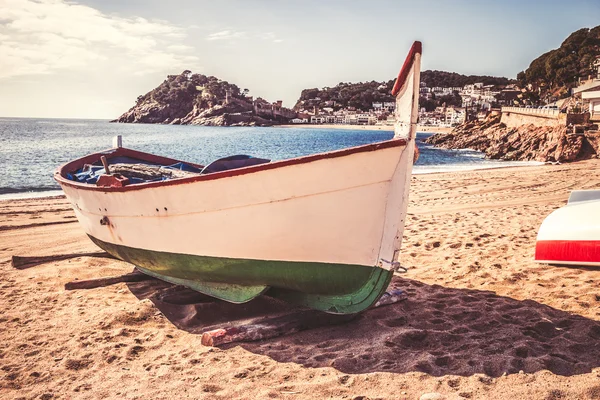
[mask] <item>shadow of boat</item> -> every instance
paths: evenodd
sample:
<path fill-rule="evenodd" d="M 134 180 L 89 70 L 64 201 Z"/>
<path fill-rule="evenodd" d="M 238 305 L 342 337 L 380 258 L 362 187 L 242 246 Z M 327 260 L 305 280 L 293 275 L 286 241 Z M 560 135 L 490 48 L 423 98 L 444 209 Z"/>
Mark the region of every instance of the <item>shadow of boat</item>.
<path fill-rule="evenodd" d="M 223 347 L 240 346 L 250 352 L 267 356 L 279 362 L 292 362 L 308 367 L 333 367 L 342 372 L 355 374 L 381 371 L 394 373 L 423 372 L 433 376 L 485 374 L 492 377 L 521 372 L 532 373 L 546 369 L 557 375 L 569 376 L 587 373 L 600 365 L 600 322 L 553 308 L 531 300 L 517 300 L 486 291 L 449 288 L 396 277 L 390 287 L 405 289 L 409 299 L 386 307 L 371 309 L 340 325 L 312 329 L 286 336 L 255 342 L 231 344 Z M 236 305 L 216 300 L 185 288 L 158 281 L 128 283 L 129 290 L 140 299 L 149 299 L 177 328 L 196 334 L 231 323 L 252 323 L 264 318 L 292 312 L 298 309 L 265 295 L 247 304 Z"/>

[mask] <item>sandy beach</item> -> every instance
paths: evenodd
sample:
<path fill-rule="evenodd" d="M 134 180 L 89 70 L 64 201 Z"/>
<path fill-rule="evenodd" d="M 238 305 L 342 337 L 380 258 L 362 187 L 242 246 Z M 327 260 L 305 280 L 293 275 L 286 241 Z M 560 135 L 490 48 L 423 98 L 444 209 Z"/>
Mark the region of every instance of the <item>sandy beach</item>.
<path fill-rule="evenodd" d="M 350 130 L 389 131 L 394 131 L 394 125 L 356 125 L 334 124 L 296 124 L 294 125 L 278 125 L 275 127 L 292 128 L 326 129 L 328 130 L 333 129 Z M 418 125 L 417 130 L 419 132 L 444 133 L 450 132 L 453 128 L 438 127 Z"/>
<path fill-rule="evenodd" d="M 202 347 L 199 334 L 207 325 L 225 323 L 227 317 L 267 311 L 260 299 L 242 306 L 210 300 L 190 292 L 174 294 L 177 288 L 159 281 L 120 284 L 88 290 L 64 290 L 67 282 L 122 274 L 132 271 L 132 265 L 108 258 L 82 257 L 44 263 L 22 270 L 11 267 L 10 256 L 35 256 L 98 251 L 79 226 L 68 203 L 63 197 L 1 201 L 0 209 L 0 399 L 95 399 L 99 398 L 142 399 L 188 398 L 203 399 L 418 399 L 425 393 L 440 393 L 444 399 L 600 399 L 600 268 L 562 267 L 535 264 L 533 258 L 537 228 L 548 213 L 565 204 L 571 190 L 600 187 L 600 160 L 593 160 L 564 165 L 526 167 L 420 175 L 413 177 L 401 262 L 409 271 L 394 278 L 391 287 L 405 289 L 409 298 L 395 304 L 366 311 L 357 318 L 339 326 L 319 328 L 257 342 L 234 344 L 218 348 Z"/>

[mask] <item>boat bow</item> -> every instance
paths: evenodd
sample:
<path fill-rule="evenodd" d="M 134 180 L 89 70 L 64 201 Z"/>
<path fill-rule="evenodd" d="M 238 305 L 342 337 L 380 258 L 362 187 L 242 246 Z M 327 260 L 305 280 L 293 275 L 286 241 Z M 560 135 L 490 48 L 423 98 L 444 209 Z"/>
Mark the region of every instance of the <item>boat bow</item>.
<path fill-rule="evenodd" d="M 396 270 L 400 267 L 399 259 L 402 237 L 406 216 L 412 168 L 416 155 L 416 132 L 418 116 L 418 106 L 420 82 L 420 69 L 422 49 L 422 43 L 415 40 L 399 73 L 392 90 L 392 95 L 396 97 L 394 139 L 404 139 L 407 144 L 400 157 L 392 178 L 385 214 L 385 223 L 379 255 L 378 265 L 383 269 Z"/>
<path fill-rule="evenodd" d="M 392 140 L 326 153 L 208 173 L 202 166 L 188 163 L 186 168 L 192 171 L 192 175 L 135 183 L 119 178 L 120 185 L 103 185 L 104 178 L 95 182 L 78 180 L 82 169 L 107 174 L 113 163 L 136 163 L 159 168 L 182 162 L 119 147 L 65 164 L 55 175 L 72 205 L 79 222 L 92 241 L 111 254 L 135 265 L 143 272 L 172 283 L 184 285 L 217 298 L 236 303 L 246 302 L 268 290 L 271 295 L 323 311 L 340 314 L 357 313 L 373 305 L 385 291 L 398 264 L 414 155 L 418 102 L 421 43 L 415 41 L 395 83 L 393 93 L 396 98 L 395 136 Z M 100 158 L 106 163 L 103 173 Z"/>

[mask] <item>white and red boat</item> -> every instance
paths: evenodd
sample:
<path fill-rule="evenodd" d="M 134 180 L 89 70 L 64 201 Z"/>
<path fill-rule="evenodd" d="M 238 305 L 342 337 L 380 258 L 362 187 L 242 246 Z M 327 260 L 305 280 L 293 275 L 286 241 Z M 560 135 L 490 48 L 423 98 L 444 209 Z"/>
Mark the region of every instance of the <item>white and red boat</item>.
<path fill-rule="evenodd" d="M 270 289 L 270 295 L 331 313 L 357 313 L 374 304 L 385 291 L 398 265 L 398 260 L 404 226 L 415 147 L 420 75 L 421 43 L 414 42 L 391 93 L 396 97 L 395 137 L 391 140 L 347 149 L 274 162 L 259 159 L 229 158 L 206 167 L 119 147 L 84 157 L 60 167 L 54 175 L 70 202 L 81 225 L 93 242 L 111 254 L 134 265 L 144 273 L 235 303 L 248 301 Z M 137 177 L 109 172 L 116 165 L 157 170 L 171 169 L 169 179 L 136 182 Z M 172 173 L 173 164 L 188 170 L 188 174 Z M 91 172 L 92 180 L 80 176 Z"/>
<path fill-rule="evenodd" d="M 595 266 L 600 266 L 600 190 L 578 190 L 571 193 L 567 205 L 552 212 L 543 222 L 538 233 L 536 245 L 535 260 L 540 263 L 574 265 Z"/>

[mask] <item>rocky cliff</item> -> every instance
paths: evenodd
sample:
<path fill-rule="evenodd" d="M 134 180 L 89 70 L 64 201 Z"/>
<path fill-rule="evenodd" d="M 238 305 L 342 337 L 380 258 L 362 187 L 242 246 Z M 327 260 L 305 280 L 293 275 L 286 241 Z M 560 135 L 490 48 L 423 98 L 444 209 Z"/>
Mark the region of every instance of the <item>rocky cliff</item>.
<path fill-rule="evenodd" d="M 215 77 L 192 73 L 186 70 L 181 75 L 169 75 L 166 80 L 157 87 L 144 95 L 139 96 L 134 106 L 112 122 L 135 123 L 184 124 L 216 126 L 267 126 L 287 122 L 287 119 L 273 113 L 260 112 L 260 116 L 256 113 L 252 98 L 247 96 L 247 88 L 242 93 L 238 86 L 219 79 Z M 271 105 L 261 99 L 263 108 L 264 104 Z"/>
<path fill-rule="evenodd" d="M 484 152 L 487 158 L 503 160 L 552 162 L 569 162 L 596 157 L 600 150 L 600 134 L 596 131 L 588 131 L 575 134 L 567 131 L 567 127 L 538 127 L 534 125 L 525 125 L 515 128 L 509 128 L 500 122 L 500 116 L 494 116 L 480 122 L 476 121 L 468 122 L 456 128 L 450 133 L 433 135 L 424 141 L 437 147 L 448 149 L 462 149 L 467 148 Z"/>

